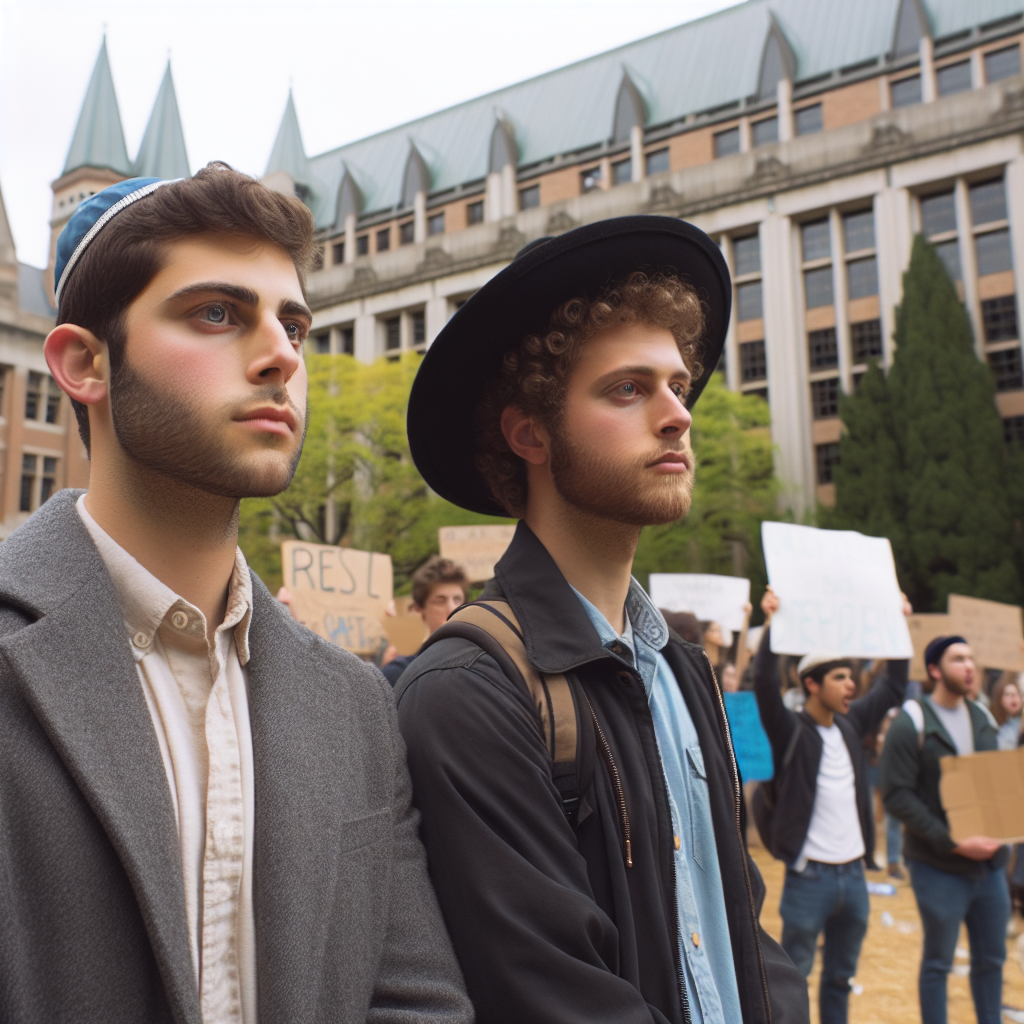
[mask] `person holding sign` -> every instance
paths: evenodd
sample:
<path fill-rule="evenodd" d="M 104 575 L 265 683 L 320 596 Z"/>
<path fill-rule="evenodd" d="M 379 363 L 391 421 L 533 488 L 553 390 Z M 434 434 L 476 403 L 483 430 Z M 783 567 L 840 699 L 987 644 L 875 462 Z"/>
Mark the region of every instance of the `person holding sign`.
<path fill-rule="evenodd" d="M 424 356 L 411 392 L 408 423 L 412 457 L 431 488 L 462 508 L 521 520 L 481 599 L 457 611 L 406 671 L 395 690 L 431 872 L 480 1024 L 795 1024 L 809 1019 L 805 980 L 758 922 L 764 886 L 745 847 L 741 784 L 720 688 L 703 650 L 672 635 L 656 606 L 630 575 L 642 526 L 676 521 L 688 513 L 694 476 L 690 412 L 719 359 L 728 320 L 731 286 L 719 249 L 705 234 L 675 218 L 639 216 L 604 221 L 533 243 L 462 306 Z"/>
<path fill-rule="evenodd" d="M 857 700 L 852 661 L 835 652 L 809 654 L 800 660 L 797 671 L 807 700 L 799 713 L 787 709 L 783 703 L 777 656 L 771 649 L 771 619 L 782 603 L 769 586 L 761 602 L 765 625 L 753 666 L 754 686 L 763 725 L 771 743 L 775 772 L 771 786 L 775 806 L 768 808 L 765 790 L 754 794 L 754 814 L 768 849 L 788 866 L 779 910 L 783 921 L 782 946 L 805 976 L 810 975 L 820 934 L 825 933 L 819 998 L 821 1024 L 846 1024 L 850 987 L 868 925 L 869 903 L 863 863 L 873 866 L 874 819 L 866 773 L 863 738 L 877 730 L 888 711 L 903 702 L 908 676 L 907 660 L 888 661 L 886 672 L 865 696 Z"/>
<path fill-rule="evenodd" d="M 57 321 L 43 349 L 53 376 L 72 401 L 91 464 L 89 492 L 60 491 L 0 546 L 0 1019 L 25 1024 L 302 1021 L 467 1022 L 472 1015 L 426 870 L 391 690 L 377 671 L 297 624 L 249 569 L 237 545 L 240 498 L 279 494 L 293 478 L 305 435 L 307 380 L 302 348 L 313 318 L 304 296 L 304 276 L 315 264 L 314 222 L 305 206 L 220 163 L 180 181 L 130 178 L 90 196 L 73 212 L 56 245 Z"/>
<path fill-rule="evenodd" d="M 923 1021 L 946 1024 L 947 978 L 952 967 L 961 926 L 966 923 L 970 943 L 972 996 L 979 1024 L 996 1024 L 1000 1021 L 1006 929 L 1011 907 L 1005 867 L 1010 849 L 987 836 L 972 836 L 957 842 L 952 838 L 940 797 L 941 758 L 998 749 L 998 733 L 990 714 L 969 698 L 978 675 L 971 648 L 961 635 L 934 638 L 925 649 L 924 662 L 933 687 L 931 694 L 909 702 L 888 730 L 880 763 L 880 786 L 887 811 L 904 824 L 904 853 L 923 926 L 924 942 L 918 984 Z"/>

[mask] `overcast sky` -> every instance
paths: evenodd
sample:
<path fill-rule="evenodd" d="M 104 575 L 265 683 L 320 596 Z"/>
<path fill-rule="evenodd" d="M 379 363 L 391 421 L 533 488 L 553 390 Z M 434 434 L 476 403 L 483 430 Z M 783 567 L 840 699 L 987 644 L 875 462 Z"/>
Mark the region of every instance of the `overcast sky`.
<path fill-rule="evenodd" d="M 104 28 L 129 156 L 135 157 L 169 53 L 192 170 L 217 158 L 253 174 L 263 173 L 291 83 L 307 153 L 314 154 L 725 7 L 729 0 L 277 0 L 0 0 L 0 184 L 21 261 L 45 265 L 51 202 L 50 182 L 60 174 Z"/>

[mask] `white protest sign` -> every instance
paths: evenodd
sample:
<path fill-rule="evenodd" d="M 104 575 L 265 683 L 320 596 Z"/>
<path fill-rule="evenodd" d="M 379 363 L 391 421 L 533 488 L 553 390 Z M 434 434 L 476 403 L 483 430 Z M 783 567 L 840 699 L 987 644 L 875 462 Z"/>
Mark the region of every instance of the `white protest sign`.
<path fill-rule="evenodd" d="M 911 658 L 913 650 L 889 541 L 850 531 L 834 531 L 777 522 L 762 522 L 762 541 L 769 581 L 781 604 L 771 623 L 771 651 L 785 654 L 834 653 L 838 656 L 876 658 Z"/>
<path fill-rule="evenodd" d="M 742 632 L 746 619 L 744 608 L 749 603 L 750 581 L 745 578 L 708 574 L 652 573 L 650 577 L 650 596 L 656 607 L 675 612 L 692 612 L 699 620 L 716 622 L 727 630 Z"/>
<path fill-rule="evenodd" d="M 466 574 L 468 580 L 475 583 L 490 580 L 494 574 L 494 568 L 512 541 L 516 528 L 515 524 L 501 525 L 448 526 L 439 528 L 439 552 L 441 557 L 449 559 L 458 564 Z"/>

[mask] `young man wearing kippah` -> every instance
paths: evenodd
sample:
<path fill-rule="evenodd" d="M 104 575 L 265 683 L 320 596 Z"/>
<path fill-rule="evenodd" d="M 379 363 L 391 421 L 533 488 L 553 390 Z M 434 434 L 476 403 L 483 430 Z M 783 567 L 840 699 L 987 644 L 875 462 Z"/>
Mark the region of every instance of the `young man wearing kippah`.
<path fill-rule="evenodd" d="M 276 1021 L 468 1022 L 472 1016 L 427 876 L 390 689 L 377 671 L 294 623 L 248 568 L 237 544 L 239 499 L 276 494 L 288 485 L 300 456 L 305 427 L 306 377 L 302 349 L 311 319 L 302 284 L 314 251 L 313 221 L 305 207 L 220 164 L 185 180 L 130 179 L 90 197 L 74 213 L 57 242 L 58 325 L 44 343 L 47 364 L 72 401 L 91 463 L 88 493 L 57 493 L 0 548 L 0 1020 L 30 1024 L 201 1024 L 253 1024 Z"/>
<path fill-rule="evenodd" d="M 998 1024 L 1002 1016 L 1002 974 L 1006 953 L 1005 937 L 1011 906 L 1005 867 L 1010 848 L 986 836 L 971 836 L 956 842 L 951 835 L 940 794 L 941 758 L 997 749 L 997 727 L 986 710 L 968 698 L 978 674 L 970 646 L 961 635 L 935 638 L 926 648 L 924 662 L 934 690 L 917 701 L 909 701 L 888 730 L 881 758 L 879 784 L 887 811 L 904 824 L 904 854 L 922 921 L 924 940 L 919 986 L 922 1019 L 930 1024 L 946 1024 L 947 986 L 962 923 L 967 925 L 971 960 L 970 972 L 971 992 L 979 1024 Z"/>
<path fill-rule="evenodd" d="M 874 816 L 866 773 L 863 739 L 877 729 L 889 710 L 902 704 L 907 684 L 908 661 L 889 661 L 884 675 L 869 692 L 857 700 L 852 661 L 835 653 L 814 653 L 801 658 L 797 671 L 807 700 L 799 714 L 784 707 L 777 657 L 771 650 L 771 618 L 779 610 L 780 600 L 769 587 L 760 604 L 767 619 L 753 667 L 754 686 L 762 722 L 773 750 L 775 800 L 766 843 L 773 854 L 787 864 L 780 911 L 783 922 L 782 946 L 805 976 L 810 976 L 820 935 L 825 934 L 818 1002 L 821 1024 L 846 1024 L 851 980 L 855 975 L 860 949 L 867 930 L 870 909 L 863 863 L 874 866 Z"/>
<path fill-rule="evenodd" d="M 641 527 L 674 521 L 687 514 L 694 477 L 690 411 L 718 361 L 728 321 L 731 283 L 717 246 L 692 226 L 665 216 L 605 220 L 532 245 L 461 307 L 428 351 L 412 388 L 408 424 L 412 455 L 431 488 L 465 509 L 520 518 L 516 533 L 480 603 L 458 613 L 445 631 L 470 612 L 493 619 L 518 655 L 448 634 L 420 654 L 399 681 L 396 691 L 430 869 L 480 1024 L 779 1024 L 808 1020 L 806 985 L 787 957 L 758 925 L 764 887 L 745 847 L 742 793 L 720 687 L 702 649 L 671 635 L 662 616 L 630 574 Z"/>

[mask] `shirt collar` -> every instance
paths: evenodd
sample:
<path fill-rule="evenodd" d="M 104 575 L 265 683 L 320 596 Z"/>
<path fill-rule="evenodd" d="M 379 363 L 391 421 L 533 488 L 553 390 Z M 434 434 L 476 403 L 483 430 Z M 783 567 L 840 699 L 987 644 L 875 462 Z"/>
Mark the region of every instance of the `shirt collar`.
<path fill-rule="evenodd" d="M 195 617 L 195 631 L 206 635 L 201 612 L 174 592 L 146 569 L 99 526 L 86 508 L 84 493 L 76 503 L 76 509 L 98 550 L 110 575 L 132 642 L 132 648 L 138 660 L 150 650 L 154 636 L 172 609 L 179 607 Z M 218 631 L 233 628 L 239 663 L 245 666 L 249 659 L 248 633 L 252 612 L 252 582 L 243 553 L 236 547 L 235 562 L 229 584 L 225 618 Z"/>

